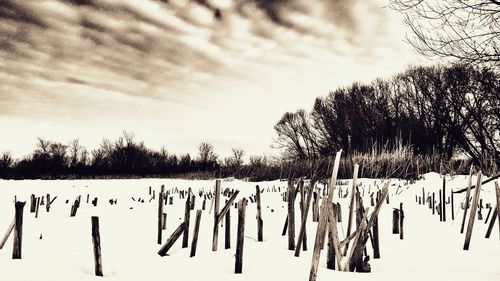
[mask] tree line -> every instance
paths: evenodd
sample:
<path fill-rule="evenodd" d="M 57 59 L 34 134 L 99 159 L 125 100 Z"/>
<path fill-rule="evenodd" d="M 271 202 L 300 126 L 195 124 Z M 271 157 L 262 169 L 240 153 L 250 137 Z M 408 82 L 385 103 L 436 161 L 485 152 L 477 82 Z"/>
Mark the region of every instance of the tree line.
<path fill-rule="evenodd" d="M 465 64 L 454 64 L 445 66 L 413 66 L 389 79 L 377 79 L 370 83 L 355 83 L 347 87 L 339 88 L 331 92 L 325 97 L 316 98 L 313 108 L 308 112 L 303 109 L 285 113 L 275 126 L 277 147 L 283 149 L 285 158 L 291 160 L 318 159 L 331 156 L 340 148 L 350 153 L 355 152 L 368 153 L 378 147 L 395 147 L 399 142 L 411 148 L 416 155 L 437 155 L 445 161 L 461 155 L 470 157 L 474 164 L 481 166 L 492 165 L 498 167 L 500 159 L 500 84 L 498 72 L 485 66 L 473 66 Z"/>
<path fill-rule="evenodd" d="M 192 156 L 188 153 L 179 155 L 169 153 L 165 147 L 157 151 L 146 147 L 142 141 L 137 141 L 134 134 L 129 132 L 125 132 L 116 140 L 103 139 L 98 148 L 90 151 L 76 139 L 66 144 L 41 138 L 37 139 L 36 149 L 30 154 L 20 159 L 14 159 L 9 152 L 4 152 L 0 158 L 0 178 L 13 178 L 22 179 L 45 178 L 49 179 L 60 178 L 92 178 L 115 177 L 139 177 L 166 176 L 170 177 L 201 173 L 214 176 L 218 174 L 231 175 L 235 174 L 240 170 L 257 168 L 264 165 L 268 165 L 268 158 L 264 156 L 251 155 L 247 164 L 243 159 L 245 152 L 239 148 L 233 148 L 231 156 L 220 159 L 211 143 L 201 142 L 197 148 L 198 152 L 196 156 Z"/>

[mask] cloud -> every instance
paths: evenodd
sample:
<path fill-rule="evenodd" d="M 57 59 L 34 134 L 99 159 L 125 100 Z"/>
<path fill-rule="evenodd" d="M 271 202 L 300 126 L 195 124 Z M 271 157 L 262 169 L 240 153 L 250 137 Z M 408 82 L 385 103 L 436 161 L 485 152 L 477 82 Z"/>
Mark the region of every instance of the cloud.
<path fill-rule="evenodd" d="M 2 0 L 0 7 L 0 118 L 42 118 L 55 121 L 60 115 L 70 120 L 95 120 L 97 115 L 133 119 L 132 112 L 141 106 L 141 114 L 168 121 L 196 116 L 193 112 L 200 112 L 212 118 L 212 126 L 227 118 L 223 113 L 235 115 L 236 121 L 228 125 L 237 135 L 238 129 L 235 123 L 244 122 L 253 129 L 252 133 L 257 136 L 261 127 L 272 128 L 274 120 L 285 110 L 291 110 L 295 107 L 307 107 L 307 103 L 335 86 L 393 72 L 402 68 L 410 59 L 400 59 L 409 54 L 401 43 L 402 31 L 394 27 L 398 19 L 373 1 L 347 0 L 164 0 L 46 0 L 42 1 Z M 260 121 L 241 121 L 252 115 L 252 109 L 239 109 L 242 100 L 247 104 L 264 107 L 268 110 Z M 145 113 L 149 107 L 155 116 Z M 270 128 L 264 141 L 270 140 Z M 166 112 L 178 112 L 176 116 Z M 176 105 L 184 110 L 176 110 Z"/>

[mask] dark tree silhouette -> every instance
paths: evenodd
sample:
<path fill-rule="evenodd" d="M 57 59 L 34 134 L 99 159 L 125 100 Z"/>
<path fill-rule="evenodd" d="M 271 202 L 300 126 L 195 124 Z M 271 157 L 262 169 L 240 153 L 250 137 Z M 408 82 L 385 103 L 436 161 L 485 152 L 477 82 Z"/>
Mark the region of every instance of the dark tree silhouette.
<path fill-rule="evenodd" d="M 494 0 L 390 0 L 390 7 L 404 14 L 406 25 L 410 27 L 412 33 L 407 35 L 408 42 L 421 54 L 431 57 L 458 59 L 462 62 L 473 63 L 490 63 L 500 67 L 500 22 L 498 18 L 500 11 L 500 1 Z"/>

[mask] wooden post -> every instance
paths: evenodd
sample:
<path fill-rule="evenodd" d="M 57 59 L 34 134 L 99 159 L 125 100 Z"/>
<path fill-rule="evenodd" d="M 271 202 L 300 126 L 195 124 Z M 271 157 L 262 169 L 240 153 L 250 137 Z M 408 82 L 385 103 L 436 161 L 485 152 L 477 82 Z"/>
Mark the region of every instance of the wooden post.
<path fill-rule="evenodd" d="M 374 259 L 379 259 L 380 257 L 379 235 L 378 222 L 378 216 L 377 216 L 374 221 L 373 228 L 373 255 Z"/>
<path fill-rule="evenodd" d="M 442 207 L 444 202 L 443 199 L 442 194 L 442 190 L 439 190 L 439 209 L 438 211 L 441 223 L 443 220 L 443 207 Z"/>
<path fill-rule="evenodd" d="M 399 211 L 398 209 L 394 209 L 393 212 L 393 220 L 392 233 L 395 234 L 399 234 L 399 219 L 400 221 L 399 215 Z"/>
<path fill-rule="evenodd" d="M 446 221 L 446 184 L 445 175 L 443 175 L 443 179 L 442 194 L 442 218 L 445 223 Z"/>
<path fill-rule="evenodd" d="M 47 193 L 46 196 L 46 203 L 45 208 L 46 206 L 46 212 L 49 212 L 50 210 L 50 205 L 51 203 L 50 198 L 50 194 Z"/>
<path fill-rule="evenodd" d="M 230 235 L 231 231 L 230 222 L 231 222 L 230 215 L 230 208 L 229 208 L 226 213 L 225 216 L 225 249 L 229 249 L 231 246 L 231 242 Z M 229 201 L 226 201 L 226 205 L 228 202 Z"/>
<path fill-rule="evenodd" d="M 466 236 L 463 249 L 468 250 L 469 248 L 472 232 L 475 219 L 476 212 L 480 194 L 481 188 L 481 183 L 482 175 L 480 171 L 477 176 L 477 182 L 474 196 L 471 208 L 470 216 L 469 217 L 469 221 L 466 233 Z"/>
<path fill-rule="evenodd" d="M 2 249 L 9 237 L 13 230 L 15 225 L 16 219 L 14 218 L 8 228 L 1 242 L 0 243 L 0 249 Z M 495 219 L 492 220 L 495 221 Z"/>
<path fill-rule="evenodd" d="M 435 202 L 436 204 L 435 199 L 435 192 L 433 192 L 432 195 L 432 213 L 434 216 L 435 212 Z"/>
<path fill-rule="evenodd" d="M 261 211 L 261 194 L 259 186 L 257 184 L 256 188 L 256 192 L 257 210 L 257 232 L 258 242 L 263 241 L 263 223 Z"/>
<path fill-rule="evenodd" d="M 244 242 L 244 237 L 245 217 L 245 213 L 247 201 L 245 198 L 240 201 L 238 209 L 238 223 L 237 240 L 235 260 L 235 273 L 238 274 L 242 273 L 243 252 Z"/>
<path fill-rule="evenodd" d="M 185 217 L 184 215 L 185 228 L 183 233 L 183 237 L 182 248 L 187 248 L 188 246 L 189 231 L 190 223 L 190 219 L 191 199 L 191 188 L 189 188 L 188 191 L 187 197 L 185 203 Z"/>
<path fill-rule="evenodd" d="M 313 201 L 312 212 L 313 217 L 312 218 L 313 222 L 318 222 L 319 220 L 319 204 L 320 196 L 319 192 L 315 191 L 313 193 Z"/>
<path fill-rule="evenodd" d="M 191 247 L 190 257 L 194 257 L 196 253 L 197 244 L 199 232 L 200 223 L 201 219 L 202 210 L 197 210 L 196 214 L 194 230 Z"/>
<path fill-rule="evenodd" d="M 185 227 L 185 222 L 182 222 L 179 226 L 173 233 L 167 241 L 160 249 L 158 253 L 162 257 L 166 255 L 168 251 L 173 245 L 183 232 Z"/>
<path fill-rule="evenodd" d="M 23 217 L 23 212 L 26 202 L 21 202 L 17 201 L 15 204 L 15 216 L 14 235 L 13 244 L 14 242 L 12 258 L 15 259 L 21 259 L 22 253 L 22 239 Z"/>
<path fill-rule="evenodd" d="M 94 254 L 95 274 L 97 276 L 103 276 L 102 266 L 101 251 L 100 240 L 99 223 L 99 219 L 96 215 L 91 217 L 92 229 L 92 234 L 93 250 Z"/>
<path fill-rule="evenodd" d="M 490 238 L 491 233 L 495 223 L 497 215 L 497 209 L 496 207 L 493 213 L 493 217 L 492 217 L 488 226 L 487 231 L 486 233 L 485 238 Z"/>
<path fill-rule="evenodd" d="M 212 251 L 217 251 L 218 243 L 218 238 L 219 218 L 218 219 L 219 214 L 220 186 L 220 181 L 218 178 L 216 181 L 215 194 L 214 219 L 213 236 L 212 247 Z"/>
<path fill-rule="evenodd" d="M 161 191 L 158 197 L 158 216 L 157 235 L 157 243 L 161 245 L 162 241 L 162 237 L 163 223 L 162 221 L 163 217 L 163 197 L 164 187 L 162 184 L 161 189 Z"/>
<path fill-rule="evenodd" d="M 453 190 L 449 191 L 451 192 L 451 217 L 453 221 L 455 219 L 454 208 L 454 194 Z"/>
<path fill-rule="evenodd" d="M 294 255 L 298 258 L 300 254 L 301 244 L 306 240 L 302 237 L 305 237 L 307 219 L 308 215 L 309 207 L 310 205 L 313 192 L 312 191 L 314 186 L 314 182 L 311 182 L 310 186 L 310 190 L 308 193 L 306 202 L 306 206 L 302 215 L 301 224 L 301 225 L 297 242 L 297 246 L 295 250 L 295 254 Z"/>
<path fill-rule="evenodd" d="M 40 205 L 40 197 L 37 197 L 36 201 L 36 205 L 35 218 L 38 218 L 39 209 Z"/>
<path fill-rule="evenodd" d="M 468 179 L 468 185 L 465 198 L 465 204 L 463 217 L 461 227 L 460 233 L 463 233 L 464 231 L 466 218 L 468 209 L 469 209 L 469 201 L 472 183 L 472 167 L 471 167 Z"/>
<path fill-rule="evenodd" d="M 496 206 L 499 229 L 499 233 L 500 231 L 500 187 L 498 183 L 499 182 L 495 182 L 496 196 L 497 206 Z M 493 215 L 492 220 L 494 220 L 495 216 L 494 217 Z"/>
<path fill-rule="evenodd" d="M 317 278 L 317 274 L 319 259 L 320 259 L 321 249 L 324 243 L 326 228 L 328 221 L 328 210 L 331 204 L 331 195 L 335 188 L 336 181 L 341 155 L 342 150 L 337 152 L 335 160 L 329 187 L 328 197 L 323 199 L 321 206 L 321 212 L 317 229 L 315 242 L 310 270 L 309 281 L 315 281 Z M 337 255 L 337 258 L 340 258 L 340 255 Z M 336 245 L 332 245 L 333 248 Z"/>
<path fill-rule="evenodd" d="M 289 179 L 288 182 L 288 250 L 295 250 L 295 211 L 294 207 L 295 199 L 295 193 L 292 179 Z"/>
<path fill-rule="evenodd" d="M 348 223 L 347 232 L 346 236 L 348 237 L 351 233 L 352 229 L 352 225 L 354 210 L 355 199 L 356 193 L 357 179 L 358 175 L 359 165 L 356 163 L 354 166 L 354 168 L 352 184 L 351 198 L 349 206 L 349 212 Z M 344 249 L 343 256 L 347 255 L 347 251 L 349 246 L 349 243 L 347 243 Z"/>
<path fill-rule="evenodd" d="M 403 224 L 404 218 L 403 203 L 400 203 L 400 208 L 399 213 L 400 211 L 399 220 L 400 218 L 399 225 L 400 225 L 399 230 L 400 238 L 402 241 L 404 237 L 404 233 Z"/>
<path fill-rule="evenodd" d="M 165 230 L 167 225 L 167 213 L 163 213 L 162 222 L 162 230 Z"/>

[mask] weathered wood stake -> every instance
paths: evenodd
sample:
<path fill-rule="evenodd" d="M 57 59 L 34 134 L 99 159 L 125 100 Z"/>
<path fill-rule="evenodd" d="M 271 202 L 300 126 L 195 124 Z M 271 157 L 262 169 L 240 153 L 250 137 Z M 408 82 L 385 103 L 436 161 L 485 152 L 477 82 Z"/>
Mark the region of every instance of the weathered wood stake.
<path fill-rule="evenodd" d="M 238 223 L 237 240 L 235 260 L 235 273 L 237 274 L 241 274 L 242 272 L 243 256 L 244 238 L 245 218 L 245 213 L 247 202 L 245 198 L 240 201 L 238 209 Z"/>
<path fill-rule="evenodd" d="M 22 255 L 22 239 L 23 217 L 23 212 L 26 202 L 22 202 L 18 201 L 15 204 L 15 220 L 13 246 L 13 251 L 12 258 L 15 259 L 21 259 Z"/>
<path fill-rule="evenodd" d="M 91 217 L 92 229 L 92 234 L 93 250 L 94 254 L 95 274 L 97 276 L 103 276 L 102 263 L 101 253 L 100 238 L 99 223 L 99 219 L 96 215 Z"/>
<path fill-rule="evenodd" d="M 474 196 L 471 208 L 470 216 L 469 217 L 469 221 L 466 233 L 466 236 L 463 249 L 468 250 L 469 248 L 471 237 L 475 219 L 476 212 L 480 195 L 481 187 L 481 183 L 482 175 L 480 171 L 477 176 L 477 182 Z"/>
<path fill-rule="evenodd" d="M 256 188 L 256 192 L 257 212 L 257 218 L 256 216 L 257 222 L 257 232 L 258 242 L 263 241 L 263 223 L 261 209 L 261 194 L 259 186 L 257 184 Z"/>
<path fill-rule="evenodd" d="M 200 223 L 201 219 L 202 210 L 197 210 L 196 214 L 194 230 L 191 246 L 191 248 L 190 257 L 194 257 L 196 253 L 197 244 L 199 232 Z"/>

